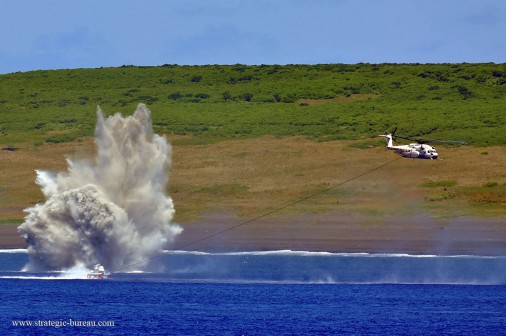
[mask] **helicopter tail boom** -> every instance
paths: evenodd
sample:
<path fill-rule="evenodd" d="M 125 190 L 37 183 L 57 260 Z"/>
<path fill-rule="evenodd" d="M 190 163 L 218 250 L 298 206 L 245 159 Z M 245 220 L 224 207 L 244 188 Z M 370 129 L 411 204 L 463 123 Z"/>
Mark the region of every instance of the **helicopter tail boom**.
<path fill-rule="evenodd" d="M 386 135 L 379 135 L 379 136 L 387 138 L 387 148 L 389 148 L 393 147 L 393 138 L 392 134 L 388 134 Z"/>

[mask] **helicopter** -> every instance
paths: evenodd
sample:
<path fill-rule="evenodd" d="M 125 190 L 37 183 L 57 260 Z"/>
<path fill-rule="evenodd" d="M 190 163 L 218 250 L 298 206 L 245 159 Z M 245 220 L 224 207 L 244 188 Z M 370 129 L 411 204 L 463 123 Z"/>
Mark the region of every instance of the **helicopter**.
<path fill-rule="evenodd" d="M 437 152 L 435 147 L 427 144 L 428 143 L 445 143 L 459 145 L 466 143 L 462 141 L 450 141 L 430 139 L 424 139 L 408 137 L 404 137 L 395 135 L 397 128 L 396 126 L 393 132 L 383 135 L 379 135 L 379 136 L 387 138 L 387 149 L 392 150 L 397 154 L 407 158 L 420 159 L 424 159 L 437 160 L 439 156 Z M 394 145 L 394 141 L 399 138 L 415 141 L 415 143 L 411 143 L 407 145 Z"/>

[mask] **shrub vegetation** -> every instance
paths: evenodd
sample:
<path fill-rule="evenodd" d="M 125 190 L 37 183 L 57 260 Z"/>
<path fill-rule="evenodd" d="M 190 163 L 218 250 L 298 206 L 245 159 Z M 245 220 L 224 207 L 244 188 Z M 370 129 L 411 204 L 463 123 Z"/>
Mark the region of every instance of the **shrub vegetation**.
<path fill-rule="evenodd" d="M 238 64 L 230 65 L 135 67 L 39 71 L 0 75 L 0 144 L 13 144 L 24 141 L 41 142 L 55 142 L 68 141 L 93 134 L 96 106 L 100 105 L 106 114 L 120 113 L 131 114 L 138 103 L 145 102 L 153 113 L 155 131 L 168 134 L 190 134 L 209 140 L 267 135 L 282 136 L 300 135 L 311 137 L 322 141 L 344 139 L 369 139 L 396 127 L 405 135 L 458 140 L 481 146 L 506 144 L 506 68 L 504 64 L 368 64 L 268 65 L 252 66 Z"/>

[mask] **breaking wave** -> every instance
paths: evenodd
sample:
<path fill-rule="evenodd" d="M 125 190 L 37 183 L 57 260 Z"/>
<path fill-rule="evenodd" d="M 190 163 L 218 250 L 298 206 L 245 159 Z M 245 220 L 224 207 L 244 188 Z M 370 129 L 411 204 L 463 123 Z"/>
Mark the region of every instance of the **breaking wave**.
<path fill-rule="evenodd" d="M 267 256 L 271 255 L 278 256 L 289 256 L 326 257 L 324 256 L 333 257 L 364 257 L 399 258 L 459 258 L 482 259 L 506 259 L 506 256 L 459 255 L 442 255 L 395 253 L 373 253 L 359 252 L 355 253 L 316 251 L 305 251 L 283 250 L 250 251 L 230 252 L 212 252 L 196 251 L 174 250 L 164 250 L 163 254 L 186 255 L 197 255 L 220 256 Z"/>

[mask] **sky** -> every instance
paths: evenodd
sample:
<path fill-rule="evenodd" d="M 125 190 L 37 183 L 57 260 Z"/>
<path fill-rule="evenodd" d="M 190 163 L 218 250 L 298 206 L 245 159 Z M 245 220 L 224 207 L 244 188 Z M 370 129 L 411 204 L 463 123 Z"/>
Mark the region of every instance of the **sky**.
<path fill-rule="evenodd" d="M 218 64 L 307 64 L 330 63 L 479 63 L 483 62 L 506 63 L 506 1 L 500 0 L 208 0 L 85 0 L 78 1 L 60 0 L 0 0 L 0 74 L 51 69 L 115 67 L 123 65 L 154 65 L 170 64 L 193 65 Z"/>

